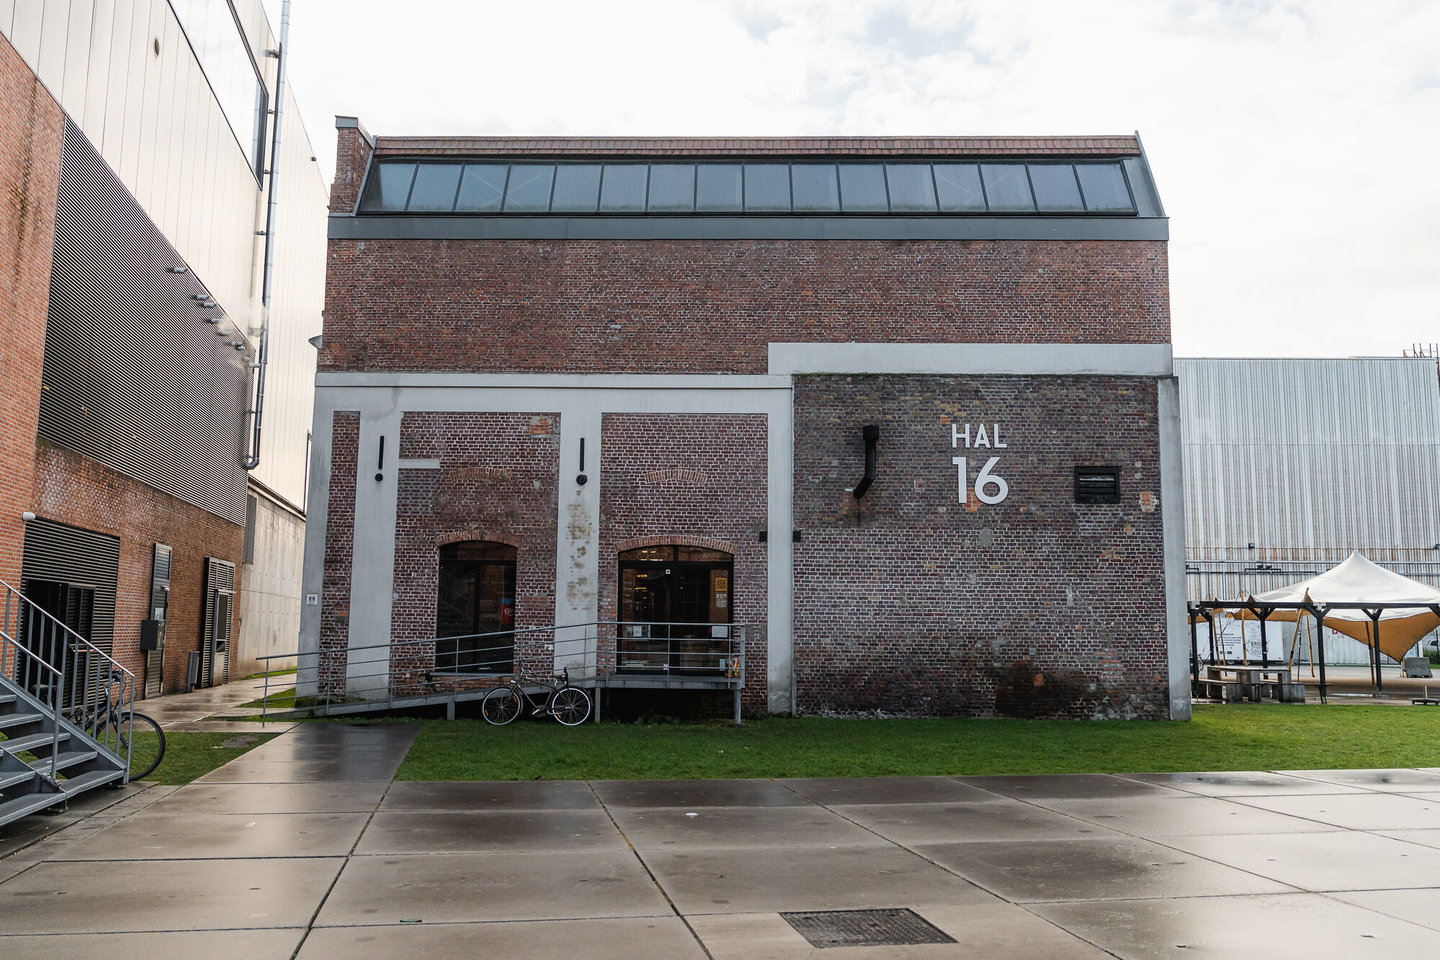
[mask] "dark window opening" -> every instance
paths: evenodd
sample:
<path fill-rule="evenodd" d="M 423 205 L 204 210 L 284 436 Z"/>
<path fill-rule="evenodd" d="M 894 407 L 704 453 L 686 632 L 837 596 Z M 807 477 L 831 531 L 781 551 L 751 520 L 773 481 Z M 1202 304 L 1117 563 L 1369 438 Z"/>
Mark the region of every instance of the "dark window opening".
<path fill-rule="evenodd" d="M 507 673 L 513 671 L 515 614 L 516 548 L 505 544 L 481 541 L 469 541 L 442 546 L 439 552 L 435 668 L 440 671 Z"/>
<path fill-rule="evenodd" d="M 619 615 L 616 668 L 623 672 L 652 673 L 723 674 L 730 665 L 733 615 L 733 555 L 720 551 L 697 547 L 668 545 L 642 548 L 619 553 Z"/>

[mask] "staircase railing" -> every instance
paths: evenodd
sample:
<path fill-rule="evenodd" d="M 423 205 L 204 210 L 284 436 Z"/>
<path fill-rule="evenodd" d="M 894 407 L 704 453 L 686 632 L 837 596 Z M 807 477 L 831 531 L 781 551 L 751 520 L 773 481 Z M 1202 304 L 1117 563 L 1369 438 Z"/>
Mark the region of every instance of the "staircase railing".
<path fill-rule="evenodd" d="M 467 693 L 492 687 L 519 670 L 545 674 L 566 667 L 571 683 L 592 687 L 621 686 L 686 686 L 738 691 L 744 687 L 747 625 L 601 621 L 579 624 L 536 627 L 461 636 L 395 640 L 387 643 L 258 657 L 259 661 L 295 661 L 297 707 L 326 710 L 333 704 L 365 701 L 380 707 L 393 701 Z M 262 687 L 261 716 L 281 706 L 270 699 L 271 673 L 267 668 Z"/>
<path fill-rule="evenodd" d="M 129 765 L 129 732 L 119 724 L 110 724 L 108 710 L 99 707 L 118 683 L 118 714 L 124 719 L 133 706 L 137 690 L 135 675 L 98 647 L 1 579 L 3 591 L 3 617 L 0 621 L 0 677 L 7 677 L 27 691 L 53 721 L 54 740 L 50 751 L 49 774 L 53 781 L 57 774 L 62 726 L 79 730 Z"/>

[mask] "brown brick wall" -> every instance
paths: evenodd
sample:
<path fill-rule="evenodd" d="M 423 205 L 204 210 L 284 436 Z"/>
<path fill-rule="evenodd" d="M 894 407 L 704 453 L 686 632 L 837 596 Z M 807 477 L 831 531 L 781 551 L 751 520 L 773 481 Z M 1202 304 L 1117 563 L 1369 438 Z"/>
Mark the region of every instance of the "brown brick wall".
<path fill-rule="evenodd" d="M 340 214 L 351 214 L 355 207 L 372 150 L 369 143 L 357 128 L 347 127 L 337 129 L 337 148 L 335 180 L 330 193 L 330 212 Z"/>
<path fill-rule="evenodd" d="M 332 418 L 332 434 L 321 597 L 320 653 L 321 677 L 329 681 L 327 691 L 332 694 L 343 694 L 349 621 L 355 516 L 355 487 L 357 474 L 360 415 L 355 411 L 334 411 Z"/>
<path fill-rule="evenodd" d="M 170 601 L 167 616 L 163 690 L 171 693 L 183 688 L 189 652 L 200 650 L 204 615 L 204 559 L 212 556 L 236 564 L 236 592 L 241 591 L 243 528 L 109 469 L 89 459 L 41 440 L 37 445 L 34 463 L 33 509 L 38 516 L 120 538 L 113 657 L 141 677 L 145 668 L 139 648 L 139 622 L 148 616 L 154 543 L 167 543 L 173 548 Z"/>
<path fill-rule="evenodd" d="M 746 647 L 746 684 L 742 702 L 749 709 L 764 709 L 766 702 L 767 553 L 757 536 L 767 526 L 767 427 L 764 415 L 704 415 L 606 414 L 602 419 L 601 533 L 599 543 L 599 608 L 602 621 L 617 618 L 618 551 L 669 542 L 721 549 L 734 554 L 733 622 L 750 626 Z"/>
<path fill-rule="evenodd" d="M 21 512 L 35 509 L 31 499 L 41 379 L 64 114 L 4 37 L 0 37 L 0 370 L 4 370 L 5 388 L 0 394 L 0 578 L 19 589 L 24 536 Z"/>
<path fill-rule="evenodd" d="M 894 713 L 1165 717 L 1168 701 L 1156 387 L 1154 381 L 1135 378 L 854 376 L 797 378 L 795 398 L 795 521 L 804 538 L 795 548 L 795 667 L 798 708 L 803 712 L 876 710 Z M 1109 505 L 1075 504 L 1072 469 L 1079 464 L 1120 465 L 1122 502 Z M 998 423 L 1005 448 L 952 449 L 951 424 Z M 847 490 L 863 475 L 862 425 L 879 424 L 877 480 L 859 504 Z M 973 480 L 990 456 L 1000 457 L 993 472 L 1009 481 L 1008 499 L 990 506 L 974 497 Z M 955 456 L 965 454 L 972 490 L 967 503 L 960 504 Z"/>
<path fill-rule="evenodd" d="M 440 460 L 440 469 L 401 469 L 398 493 L 392 631 L 394 639 L 427 640 L 435 636 L 439 545 L 464 540 L 492 540 L 517 547 L 515 624 L 518 631 L 555 624 L 554 602 L 559 420 L 555 414 L 407 412 L 402 419 L 400 457 Z M 520 633 L 516 639 L 516 665 L 549 675 L 554 666 L 550 632 Z M 433 665 L 433 645 L 415 649 L 412 663 L 392 663 L 392 670 L 422 673 Z"/>
<path fill-rule="evenodd" d="M 960 342 L 1165 343 L 1170 339 L 1165 243 L 1145 241 L 930 241 L 700 240 L 564 241 L 330 240 L 328 260 L 325 341 L 319 360 L 321 370 L 423 370 L 487 372 L 658 373 L 765 373 L 768 342 Z"/>

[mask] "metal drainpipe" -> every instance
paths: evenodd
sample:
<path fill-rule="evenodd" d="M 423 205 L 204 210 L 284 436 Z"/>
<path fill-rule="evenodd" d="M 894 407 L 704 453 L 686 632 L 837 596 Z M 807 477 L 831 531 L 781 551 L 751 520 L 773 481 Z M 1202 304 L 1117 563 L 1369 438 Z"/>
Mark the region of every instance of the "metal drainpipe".
<path fill-rule="evenodd" d="M 250 454 L 241 463 L 246 471 L 256 469 L 260 462 L 260 445 L 271 317 L 274 247 L 278 198 L 277 190 L 285 84 L 288 35 L 290 20 L 290 0 L 283 0 L 277 62 L 277 81 L 268 188 L 262 292 L 263 317 L 251 418 Z"/>

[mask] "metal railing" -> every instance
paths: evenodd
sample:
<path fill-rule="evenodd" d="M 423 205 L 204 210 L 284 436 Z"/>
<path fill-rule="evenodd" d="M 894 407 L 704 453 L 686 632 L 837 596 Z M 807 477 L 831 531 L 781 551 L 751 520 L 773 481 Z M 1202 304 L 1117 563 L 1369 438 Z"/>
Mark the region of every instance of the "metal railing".
<path fill-rule="evenodd" d="M 271 655 L 257 658 L 268 667 L 271 660 L 295 660 L 296 708 L 326 712 L 335 704 L 365 702 L 379 709 L 398 701 L 440 700 L 481 693 L 520 672 L 548 675 L 565 669 L 572 684 L 587 687 L 632 686 L 705 688 L 737 691 L 745 686 L 747 624 L 645 623 L 618 621 L 598 621 L 565 626 L 555 625 L 459 636 L 393 640 L 387 643 Z M 265 670 L 261 714 L 265 718 L 271 708 L 271 671 Z"/>
<path fill-rule="evenodd" d="M 0 622 L 0 677 L 8 678 L 35 700 L 52 723 L 53 735 L 50 747 L 49 777 L 57 779 L 62 727 L 85 734 L 129 767 L 130 735 L 110 722 L 109 700 L 115 685 L 119 685 L 117 708 L 120 718 L 129 716 L 137 691 L 136 676 L 88 640 L 4 581 L 0 581 L 4 593 L 3 618 Z"/>

